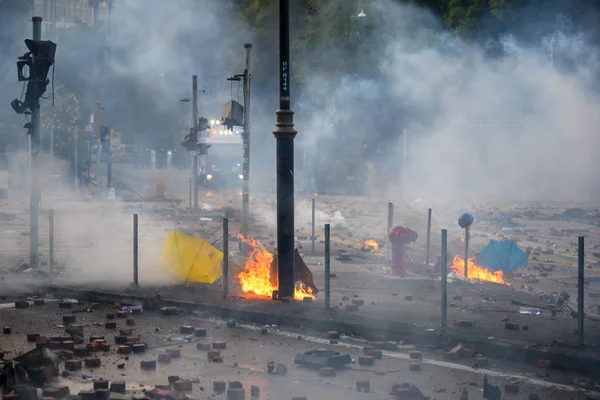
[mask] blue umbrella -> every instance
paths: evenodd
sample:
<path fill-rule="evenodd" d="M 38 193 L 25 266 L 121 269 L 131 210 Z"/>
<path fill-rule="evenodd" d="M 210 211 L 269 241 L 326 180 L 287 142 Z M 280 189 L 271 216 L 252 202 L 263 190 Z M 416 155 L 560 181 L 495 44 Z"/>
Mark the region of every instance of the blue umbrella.
<path fill-rule="evenodd" d="M 513 240 L 501 241 L 491 240 L 487 246 L 477 254 L 476 258 L 477 264 L 487 269 L 506 272 L 512 271 L 520 267 L 528 265 L 528 257 L 527 253 L 520 249 Z"/>

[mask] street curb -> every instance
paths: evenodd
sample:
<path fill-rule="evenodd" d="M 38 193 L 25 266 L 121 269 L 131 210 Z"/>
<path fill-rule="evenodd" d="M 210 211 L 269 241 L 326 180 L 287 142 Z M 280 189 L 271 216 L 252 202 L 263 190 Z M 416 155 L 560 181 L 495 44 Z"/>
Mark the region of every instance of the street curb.
<path fill-rule="evenodd" d="M 380 334 L 385 334 L 389 340 L 404 340 L 418 346 L 453 347 L 453 344 L 440 345 L 440 332 L 414 332 L 411 324 L 385 321 L 360 315 L 361 321 L 344 321 L 337 319 L 317 318 L 313 315 L 278 315 L 269 312 L 181 300 L 157 300 L 151 297 L 133 293 L 119 293 L 52 286 L 45 289 L 56 296 L 75 298 L 89 302 L 110 303 L 119 302 L 123 304 L 141 305 L 145 308 L 151 310 L 172 306 L 188 311 L 200 311 L 210 316 L 243 321 L 249 323 L 299 327 L 309 327 L 314 330 L 323 332 L 335 330 L 358 337 L 370 337 Z M 600 358 L 591 357 L 566 346 L 560 351 L 534 347 L 526 344 L 506 342 L 497 339 L 487 340 L 469 335 L 467 329 L 464 333 L 451 330 L 444 336 L 452 343 L 462 343 L 464 348 L 472 348 L 486 356 L 537 365 L 538 360 L 548 360 L 553 369 L 578 372 L 596 378 L 600 378 Z"/>

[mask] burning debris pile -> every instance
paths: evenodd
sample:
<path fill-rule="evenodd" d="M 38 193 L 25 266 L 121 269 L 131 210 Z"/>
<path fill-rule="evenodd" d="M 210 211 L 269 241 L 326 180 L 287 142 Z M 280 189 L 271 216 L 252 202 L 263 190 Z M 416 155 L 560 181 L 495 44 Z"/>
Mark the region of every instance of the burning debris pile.
<path fill-rule="evenodd" d="M 368 241 L 367 239 L 362 247 L 363 250 L 368 251 L 374 251 L 379 249 L 380 247 L 378 243 L 374 240 L 369 239 Z"/>
<path fill-rule="evenodd" d="M 467 267 L 468 277 L 470 279 L 475 279 L 484 282 L 491 282 L 510 286 L 510 284 L 504 281 L 504 275 L 503 271 L 497 271 L 493 272 L 480 266 L 476 265 L 473 259 L 469 258 Z M 452 272 L 461 278 L 465 279 L 464 268 L 465 260 L 458 255 L 456 255 L 450 268 Z"/>
<path fill-rule="evenodd" d="M 246 238 L 242 235 L 238 233 L 238 238 L 249 245 L 249 254 L 243 270 L 238 273 L 237 278 L 244 293 L 252 293 L 259 298 L 273 299 L 278 290 L 277 265 L 277 257 L 268 251 L 259 240 L 250 237 Z M 314 299 L 315 295 L 318 291 L 315 286 L 312 279 L 312 274 L 308 269 L 296 249 L 295 270 L 296 285 L 293 299 L 302 301 L 306 298 Z"/>

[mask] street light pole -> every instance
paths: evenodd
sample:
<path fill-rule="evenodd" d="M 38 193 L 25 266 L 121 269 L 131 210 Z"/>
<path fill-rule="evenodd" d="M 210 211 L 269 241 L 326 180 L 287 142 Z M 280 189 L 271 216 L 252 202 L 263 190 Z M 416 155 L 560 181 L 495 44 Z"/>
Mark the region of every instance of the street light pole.
<path fill-rule="evenodd" d="M 294 139 L 297 133 L 294 128 L 293 117 L 294 113 L 290 108 L 290 92 L 291 82 L 289 48 L 289 0 L 280 0 L 279 12 L 280 26 L 279 30 L 280 52 L 280 106 L 276 113 L 276 128 L 273 133 L 276 139 L 277 145 L 277 235 L 279 298 L 293 298 L 295 285 L 294 270 L 294 154 Z"/>
<path fill-rule="evenodd" d="M 248 234 L 249 212 L 249 189 L 250 167 L 250 133 L 251 129 L 250 116 L 251 81 L 251 54 L 252 44 L 248 43 L 244 44 L 245 54 L 245 68 L 243 77 L 244 99 L 243 155 L 242 159 L 243 165 L 243 180 L 242 203 L 242 213 L 243 217 L 242 226 L 242 233 L 246 238 Z"/>
<path fill-rule="evenodd" d="M 196 149 L 192 153 L 192 167 L 193 201 L 193 209 L 197 211 L 198 207 L 198 147 L 196 143 Z M 193 89 L 192 122 L 193 132 L 198 133 L 198 120 L 197 85 L 197 75 L 193 75 Z"/>

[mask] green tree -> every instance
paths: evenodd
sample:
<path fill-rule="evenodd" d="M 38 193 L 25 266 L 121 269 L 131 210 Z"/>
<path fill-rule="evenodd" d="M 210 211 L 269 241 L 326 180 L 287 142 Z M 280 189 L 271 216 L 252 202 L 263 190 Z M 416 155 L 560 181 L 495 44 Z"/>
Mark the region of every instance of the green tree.
<path fill-rule="evenodd" d="M 50 134 L 53 122 L 54 124 L 54 152 L 58 155 L 65 155 L 70 153 L 74 144 L 75 127 L 79 124 L 81 118 L 79 101 L 75 94 L 71 92 L 58 90 L 56 91 L 53 100 L 51 92 L 41 108 L 41 128 L 42 144 L 43 148 L 49 149 L 50 143 Z M 54 99 L 54 106 L 52 104 Z"/>

